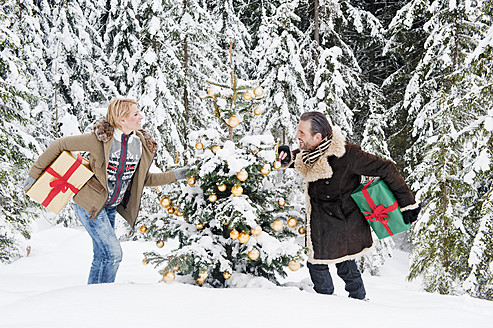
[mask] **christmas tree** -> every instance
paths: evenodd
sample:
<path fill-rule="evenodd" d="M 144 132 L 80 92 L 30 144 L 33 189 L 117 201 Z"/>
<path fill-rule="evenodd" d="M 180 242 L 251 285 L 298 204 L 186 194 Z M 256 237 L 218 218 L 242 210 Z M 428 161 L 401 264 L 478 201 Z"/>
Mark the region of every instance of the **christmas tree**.
<path fill-rule="evenodd" d="M 292 270 L 297 270 L 304 255 L 304 249 L 298 240 L 304 233 L 302 207 L 291 205 L 285 200 L 286 194 L 283 185 L 276 184 L 275 172 L 281 165 L 276 161 L 277 145 L 272 135 L 248 135 L 252 120 L 262 114 L 263 87 L 257 86 L 252 88 L 249 84 L 239 81 L 235 75 L 232 51 L 230 42 L 230 85 L 209 81 L 210 87 L 203 99 L 210 107 L 217 119 L 216 127 L 192 132 L 189 140 L 195 147 L 188 161 L 190 167 L 187 180 L 178 187 L 160 193 L 160 202 L 164 210 L 150 218 L 140 226 L 140 232 L 151 235 L 156 241 L 157 248 L 161 248 L 168 239 L 177 238 L 179 246 L 165 255 L 156 251 L 145 253 L 144 264 L 153 263 L 163 276 L 164 281 L 173 281 L 176 274 L 191 277 L 200 285 L 207 283 L 215 287 L 229 286 L 228 279 L 237 274 L 244 274 L 264 277 L 277 284 L 278 278 L 286 275 L 286 265 Z"/>

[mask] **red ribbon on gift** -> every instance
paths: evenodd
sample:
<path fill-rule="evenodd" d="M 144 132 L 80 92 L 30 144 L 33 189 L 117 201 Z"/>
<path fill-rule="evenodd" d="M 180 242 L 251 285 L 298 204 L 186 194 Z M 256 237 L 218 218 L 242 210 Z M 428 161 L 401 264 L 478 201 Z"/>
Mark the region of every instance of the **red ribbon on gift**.
<path fill-rule="evenodd" d="M 371 208 L 372 212 L 361 211 L 367 214 L 365 217 L 368 220 L 374 222 L 378 222 L 382 223 L 389 235 L 389 236 L 393 236 L 392 232 L 388 226 L 388 221 L 389 221 L 387 213 L 391 212 L 398 208 L 398 202 L 396 201 L 391 205 L 388 208 L 381 204 L 377 207 L 372 199 L 367 189 L 369 185 L 374 181 L 371 180 L 363 187 L 362 192 L 365 199 Z"/>
<path fill-rule="evenodd" d="M 80 190 L 74 186 L 67 181 L 78 168 L 82 163 L 82 155 L 78 154 L 75 162 L 71 166 L 66 173 L 62 176 L 59 174 L 49 166 L 45 171 L 51 175 L 56 178 L 48 185 L 53 188 L 45 199 L 42 204 L 45 208 L 49 205 L 56 195 L 58 195 L 60 192 L 65 193 L 69 188 L 72 192 L 76 193 Z"/>

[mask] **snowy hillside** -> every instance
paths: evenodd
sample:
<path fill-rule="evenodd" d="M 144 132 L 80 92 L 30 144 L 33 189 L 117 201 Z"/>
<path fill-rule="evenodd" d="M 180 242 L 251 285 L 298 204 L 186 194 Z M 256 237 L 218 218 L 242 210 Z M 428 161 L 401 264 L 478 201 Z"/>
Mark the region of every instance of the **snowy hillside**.
<path fill-rule="evenodd" d="M 306 267 L 290 275 L 282 287 L 275 286 L 261 278 L 233 277 L 235 284 L 244 288 L 215 289 L 186 284 L 177 280 L 170 284 L 158 283 L 160 277 L 152 267 L 142 265 L 142 253 L 152 247 L 151 243 L 123 242 L 124 257 L 115 284 L 85 286 L 92 254 L 91 238 L 85 231 L 38 223 L 31 242 L 32 250 L 30 255 L 11 264 L 0 266 L 0 327 L 35 328 L 100 327 L 295 327 L 318 325 L 344 327 L 476 327 L 491 327 L 493 320 L 493 302 L 475 299 L 467 296 L 456 297 L 431 294 L 420 291 L 418 282 L 409 283 L 405 280 L 408 264 L 407 253 L 396 251 L 395 256 L 386 263 L 379 278 L 363 274 L 370 302 L 347 299 L 341 279 L 334 277 L 337 296 L 318 295 L 312 291 Z"/>

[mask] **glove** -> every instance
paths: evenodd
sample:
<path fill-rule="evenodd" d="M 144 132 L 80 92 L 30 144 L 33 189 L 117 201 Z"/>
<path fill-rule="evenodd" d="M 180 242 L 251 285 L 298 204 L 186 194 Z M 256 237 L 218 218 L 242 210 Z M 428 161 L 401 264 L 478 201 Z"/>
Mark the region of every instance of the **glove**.
<path fill-rule="evenodd" d="M 418 207 L 414 209 L 408 210 L 402 212 L 404 221 L 407 224 L 409 224 L 414 222 L 418 219 L 418 215 L 421 209 L 421 205 L 418 205 Z"/>
<path fill-rule="evenodd" d="M 179 180 L 187 178 L 186 177 L 186 173 L 189 169 L 190 167 L 188 166 L 184 166 L 186 167 L 176 169 L 173 171 L 174 173 L 175 180 Z"/>
<path fill-rule="evenodd" d="M 29 175 L 28 175 L 26 179 L 25 178 L 24 187 L 23 185 L 24 192 L 27 192 L 36 181 L 37 180 Z"/>
<path fill-rule="evenodd" d="M 281 164 L 289 164 L 291 161 L 291 152 L 289 146 L 285 145 L 280 145 L 278 149 L 278 155 L 282 152 L 286 153 L 287 155 L 282 161 L 281 159 Z"/>

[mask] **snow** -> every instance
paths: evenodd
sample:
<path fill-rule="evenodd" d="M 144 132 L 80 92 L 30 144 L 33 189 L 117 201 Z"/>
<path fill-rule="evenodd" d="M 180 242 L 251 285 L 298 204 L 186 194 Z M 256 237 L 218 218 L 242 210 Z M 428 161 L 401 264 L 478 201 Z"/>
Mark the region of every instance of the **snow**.
<path fill-rule="evenodd" d="M 253 325 L 260 327 L 290 327 L 313 326 L 325 323 L 329 326 L 370 327 L 450 327 L 490 327 L 493 319 L 493 302 L 476 299 L 466 296 L 446 296 L 421 292 L 418 282 L 407 282 L 408 258 L 407 253 L 395 250 L 395 256 L 386 262 L 379 277 L 362 274 L 370 302 L 348 299 L 342 282 L 335 274 L 335 268 L 331 266 L 337 296 L 320 295 L 313 292 L 306 267 L 290 273 L 281 286 L 276 286 L 264 279 L 232 274 L 231 283 L 239 288 L 216 289 L 183 283 L 178 276 L 174 283 L 167 284 L 158 282 L 161 277 L 151 265 L 142 265 L 143 252 L 151 247 L 153 242 L 122 242 L 124 257 L 114 284 L 94 285 L 85 285 L 92 255 L 91 239 L 84 230 L 37 223 L 30 243 L 32 250 L 30 255 L 8 265 L 0 263 L 0 309 L 1 327 L 71 328 L 84 327 L 245 327 Z M 170 248 L 175 246 L 171 241 L 164 246 Z"/>

